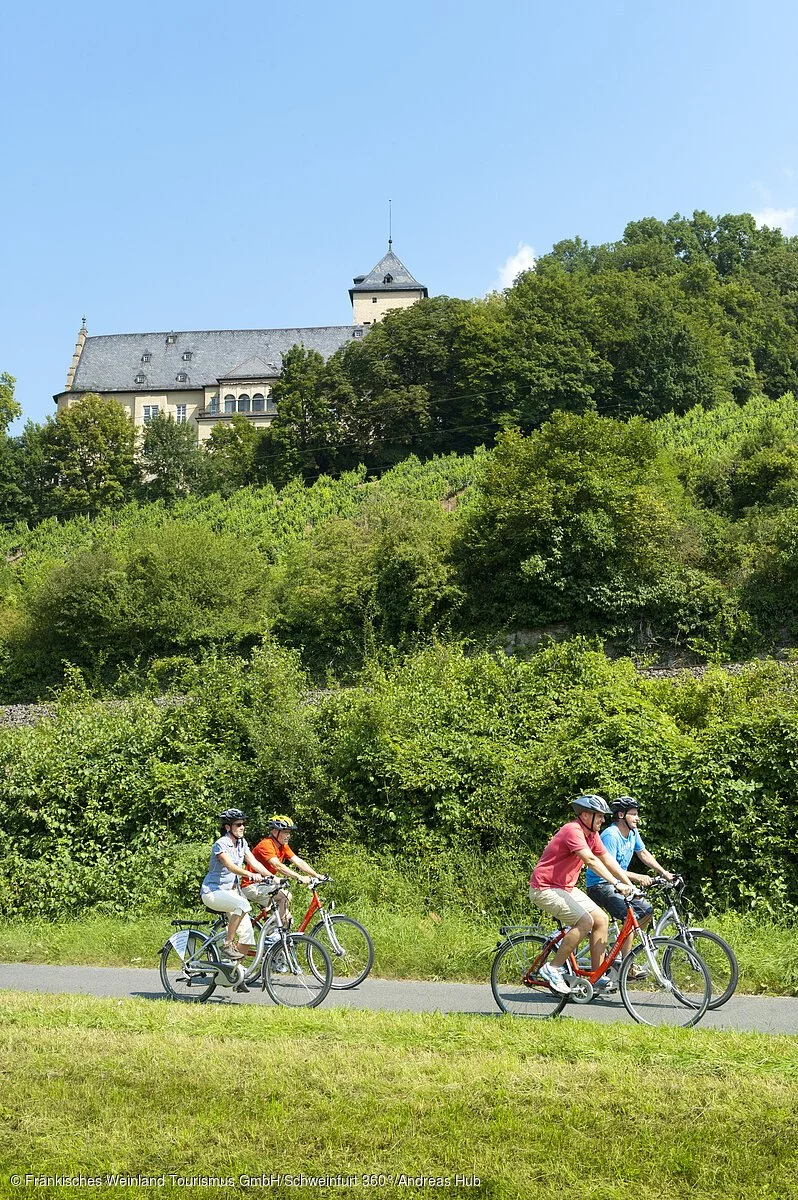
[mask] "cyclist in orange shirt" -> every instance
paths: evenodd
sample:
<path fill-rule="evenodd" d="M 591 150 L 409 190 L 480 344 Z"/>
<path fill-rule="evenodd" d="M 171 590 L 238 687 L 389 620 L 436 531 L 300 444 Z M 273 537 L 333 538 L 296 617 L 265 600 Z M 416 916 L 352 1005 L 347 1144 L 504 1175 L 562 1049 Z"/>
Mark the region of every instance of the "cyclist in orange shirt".
<path fill-rule="evenodd" d="M 252 848 L 251 854 L 272 876 L 281 875 L 305 884 L 322 877 L 311 866 L 297 855 L 288 844 L 291 835 L 297 828 L 289 816 L 279 815 L 270 818 L 267 824 L 267 835 Z M 265 903 L 273 900 L 272 891 L 268 884 L 257 884 L 244 880 L 241 891 L 249 899 Z M 288 913 L 288 898 L 285 892 L 279 891 L 276 898 L 281 920 L 286 922 Z M 292 869 L 298 867 L 299 871 Z"/>

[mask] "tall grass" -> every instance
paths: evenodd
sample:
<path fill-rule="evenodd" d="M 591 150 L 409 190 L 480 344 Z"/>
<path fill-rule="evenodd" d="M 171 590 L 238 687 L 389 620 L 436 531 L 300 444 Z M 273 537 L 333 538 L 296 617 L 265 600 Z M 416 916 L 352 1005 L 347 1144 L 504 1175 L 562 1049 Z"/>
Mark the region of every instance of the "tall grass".
<path fill-rule="evenodd" d="M 376 948 L 374 975 L 392 978 L 487 981 L 500 925 L 537 921 L 527 898 L 528 865 L 522 858 L 496 854 L 482 857 L 466 852 L 427 855 L 417 849 L 413 861 L 401 861 L 389 854 L 357 852 L 351 847 L 342 847 L 322 854 L 316 865 L 332 874 L 335 883 L 321 894 L 335 900 L 336 907 L 361 921 L 371 932 Z M 159 950 L 171 930 L 171 913 L 149 914 L 122 919 L 98 915 L 68 922 L 18 921 L 0 924 L 0 961 L 155 966 Z M 740 992 L 798 995 L 798 939 L 794 928 L 758 917 L 728 913 L 704 922 L 731 942 L 740 963 Z M 293 912 L 299 921 L 309 898 L 302 887 L 294 887 Z"/>

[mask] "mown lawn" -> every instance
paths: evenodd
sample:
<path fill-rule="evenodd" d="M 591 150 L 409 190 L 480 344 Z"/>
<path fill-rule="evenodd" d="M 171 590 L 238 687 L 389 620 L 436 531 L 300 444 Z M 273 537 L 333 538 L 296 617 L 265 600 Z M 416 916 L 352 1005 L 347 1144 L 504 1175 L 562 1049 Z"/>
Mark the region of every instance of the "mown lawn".
<path fill-rule="evenodd" d="M 207 1186 L 124 1187 L 124 1195 L 226 1196 L 425 1196 L 600 1200 L 679 1200 L 689 1197 L 757 1200 L 798 1194 L 798 1038 L 739 1033 L 582 1026 L 575 1022 L 526 1023 L 499 1018 L 327 1011 L 303 1013 L 222 1005 L 194 1008 L 153 1002 L 28 995 L 0 992 L 0 1181 L 6 1194 L 23 1194 L 8 1184 L 11 1173 L 108 1175 L 257 1176 L 270 1173 L 357 1177 L 341 1186 Z M 399 1183 L 400 1176 L 450 1179 L 448 1185 Z M 39 1187 L 35 1196 L 77 1194 L 77 1188 Z M 119 1188 L 84 1188 L 81 1194 L 120 1195 Z M 479 1185 L 456 1185 L 457 1175 L 478 1177 Z M 383 1184 L 364 1186 L 362 1176 L 386 1177 Z"/>

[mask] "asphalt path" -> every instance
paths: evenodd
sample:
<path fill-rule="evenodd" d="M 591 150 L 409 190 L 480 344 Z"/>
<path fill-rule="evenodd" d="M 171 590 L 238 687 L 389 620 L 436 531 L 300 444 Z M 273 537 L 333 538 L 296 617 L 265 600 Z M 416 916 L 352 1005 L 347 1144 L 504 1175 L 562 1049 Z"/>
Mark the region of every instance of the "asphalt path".
<path fill-rule="evenodd" d="M 369 978 L 357 988 L 350 991 L 330 991 L 323 1006 L 377 1011 L 463 1013 L 493 1018 L 501 1017 L 488 984 L 443 983 Z M 158 1001 L 166 999 L 157 971 L 140 968 L 121 968 L 19 964 L 0 964 L 0 988 L 33 993 L 75 994 Z M 725 1006 L 704 1016 L 701 1027 L 756 1031 L 777 1034 L 798 1034 L 798 998 L 735 995 Z M 562 1015 L 567 1019 L 633 1024 L 617 994 L 592 1001 L 589 1005 L 570 1004 Z M 274 1008 L 267 994 L 254 986 L 250 992 L 241 995 L 219 987 L 207 1004 L 243 1004 Z"/>

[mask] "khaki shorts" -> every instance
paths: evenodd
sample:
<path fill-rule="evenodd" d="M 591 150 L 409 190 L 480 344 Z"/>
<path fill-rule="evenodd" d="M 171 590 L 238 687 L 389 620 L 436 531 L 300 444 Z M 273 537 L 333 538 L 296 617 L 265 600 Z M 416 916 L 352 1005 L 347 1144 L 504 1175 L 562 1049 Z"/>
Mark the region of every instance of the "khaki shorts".
<path fill-rule="evenodd" d="M 535 906 L 565 925 L 573 926 L 586 916 L 601 912 L 600 907 L 578 888 L 568 890 L 556 888 L 530 888 L 530 899 Z"/>

